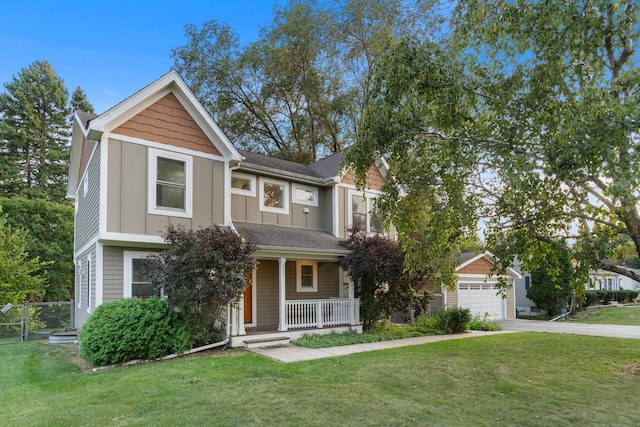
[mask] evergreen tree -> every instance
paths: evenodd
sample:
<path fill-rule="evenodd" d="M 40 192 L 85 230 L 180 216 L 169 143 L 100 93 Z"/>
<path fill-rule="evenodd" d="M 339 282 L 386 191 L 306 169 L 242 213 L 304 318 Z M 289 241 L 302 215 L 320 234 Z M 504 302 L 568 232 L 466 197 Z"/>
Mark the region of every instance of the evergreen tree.
<path fill-rule="evenodd" d="M 60 201 L 64 200 L 69 154 L 69 139 L 70 133 L 67 119 L 70 115 L 69 96 L 62 79 L 58 77 L 48 62 L 37 61 L 22 70 L 8 83 L 4 85 L 6 92 L 0 95 L 0 195 L 9 196 L 21 195 L 31 198 L 37 197 Z"/>
<path fill-rule="evenodd" d="M 95 110 L 93 106 L 87 98 L 86 94 L 82 88 L 78 86 L 73 92 L 71 98 L 71 103 L 72 115 L 74 111 L 81 111 L 92 114 L 95 114 Z"/>

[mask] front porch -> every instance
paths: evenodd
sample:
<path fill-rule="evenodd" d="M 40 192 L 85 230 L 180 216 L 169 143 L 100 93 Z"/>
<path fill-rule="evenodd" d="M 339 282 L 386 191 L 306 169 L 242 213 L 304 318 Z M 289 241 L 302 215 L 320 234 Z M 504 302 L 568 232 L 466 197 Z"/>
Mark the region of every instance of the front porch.
<path fill-rule="evenodd" d="M 306 334 L 325 334 L 335 332 L 362 332 L 362 327 L 359 322 L 360 316 L 360 303 L 358 298 L 332 298 L 328 299 L 294 300 L 285 300 L 283 315 L 281 321 L 277 328 L 271 327 L 245 327 L 244 322 L 243 303 L 236 308 L 232 308 L 231 329 L 231 347 L 245 346 L 248 341 L 264 340 L 265 342 L 274 341 L 295 340 Z"/>

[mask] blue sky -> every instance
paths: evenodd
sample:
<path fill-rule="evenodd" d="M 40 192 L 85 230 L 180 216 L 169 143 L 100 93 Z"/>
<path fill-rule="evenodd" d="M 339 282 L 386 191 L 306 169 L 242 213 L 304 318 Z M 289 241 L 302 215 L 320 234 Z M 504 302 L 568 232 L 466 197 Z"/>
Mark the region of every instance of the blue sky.
<path fill-rule="evenodd" d="M 0 91 L 22 69 L 37 60 L 48 61 L 64 82 L 70 94 L 78 85 L 86 92 L 97 113 L 103 112 L 167 72 L 174 62 L 170 57 L 171 49 L 185 44 L 184 25 L 191 23 L 199 27 L 205 22 L 212 19 L 229 24 L 235 29 L 243 43 L 257 39 L 261 27 L 271 19 L 274 0 L 209 0 L 179 1 L 157 0 L 152 1 L 120 0 L 98 2 L 69 0 L 4 0 L 0 11 Z"/>

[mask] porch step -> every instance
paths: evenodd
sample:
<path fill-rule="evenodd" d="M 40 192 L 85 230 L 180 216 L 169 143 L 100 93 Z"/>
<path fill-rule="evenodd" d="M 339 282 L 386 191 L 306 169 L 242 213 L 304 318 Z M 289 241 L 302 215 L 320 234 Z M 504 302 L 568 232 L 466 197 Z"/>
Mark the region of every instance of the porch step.
<path fill-rule="evenodd" d="M 244 346 L 247 348 L 265 347 L 272 346 L 281 345 L 285 345 L 289 344 L 290 338 L 282 336 L 280 337 L 275 337 L 246 340 L 244 342 Z"/>

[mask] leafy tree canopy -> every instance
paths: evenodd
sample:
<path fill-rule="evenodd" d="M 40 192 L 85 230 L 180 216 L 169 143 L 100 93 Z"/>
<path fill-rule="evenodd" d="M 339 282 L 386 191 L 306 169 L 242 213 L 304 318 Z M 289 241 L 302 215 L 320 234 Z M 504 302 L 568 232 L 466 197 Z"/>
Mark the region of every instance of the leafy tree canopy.
<path fill-rule="evenodd" d="M 28 259 L 38 259 L 48 261 L 37 271 L 37 275 L 46 277 L 48 284 L 44 298 L 47 301 L 65 301 L 71 298 L 70 287 L 73 282 L 74 265 L 73 260 L 73 207 L 67 205 L 39 199 L 27 199 L 20 197 L 4 198 L 0 197 L 0 207 L 5 214 L 7 223 L 15 230 L 23 229 L 27 231 L 24 236 L 25 250 L 28 254 Z"/>
<path fill-rule="evenodd" d="M 367 102 L 373 63 L 391 37 L 403 34 L 414 34 L 421 37 L 430 29 L 435 18 L 425 12 L 431 2 L 343 0 L 330 3 L 313 0 L 293 0 L 274 7 L 273 20 L 262 28 L 259 41 L 243 46 L 231 26 L 214 21 L 208 21 L 200 28 L 190 24 L 185 27 L 186 44 L 173 50 L 175 66 L 230 139 L 244 148 L 303 163 L 314 162 L 316 156 L 335 152 L 350 144 L 358 131 L 358 118 Z"/>
<path fill-rule="evenodd" d="M 216 226 L 195 230 L 188 230 L 170 225 L 163 236 L 168 245 L 167 249 L 146 262 L 145 271 L 158 293 L 166 296 L 169 305 L 175 308 L 188 318 L 188 329 L 195 343 L 202 344 L 208 343 L 222 312 L 228 304 L 236 303 L 243 294 L 246 284 L 246 277 L 255 269 L 256 261 L 252 254 L 255 250 L 255 246 L 245 242 L 236 234 Z"/>
<path fill-rule="evenodd" d="M 15 229 L 7 223 L 6 217 L 0 209 L 0 305 L 8 303 L 17 304 L 23 304 L 27 298 L 37 300 L 44 295 L 46 287 L 46 279 L 38 274 L 46 266 L 38 258 L 29 259 L 29 255 L 26 251 L 27 241 L 26 236 L 27 232 L 20 229 Z"/>
<path fill-rule="evenodd" d="M 537 307 L 547 311 L 548 316 L 553 316 L 559 313 L 561 309 L 566 308 L 570 300 L 572 293 L 572 289 L 576 288 L 576 280 L 574 272 L 569 256 L 568 252 L 557 248 L 552 252 L 547 254 L 543 263 L 538 268 L 531 270 L 531 285 L 527 292 L 527 297 L 535 303 Z"/>
<path fill-rule="evenodd" d="M 363 231 L 355 229 L 351 231 L 350 238 L 342 244 L 352 252 L 340 260 L 341 265 L 349 274 L 354 283 L 356 296 L 360 298 L 364 320 L 363 328 L 368 329 L 377 321 L 399 310 L 412 309 L 412 305 L 418 302 L 418 291 L 421 291 L 425 284 L 421 274 L 405 272 L 404 265 L 404 254 L 400 246 L 395 242 L 379 235 L 369 236 Z"/>
<path fill-rule="evenodd" d="M 372 160 L 382 155 L 388 162 L 387 193 L 380 205 L 399 231 L 402 244 L 412 253 L 410 266 L 436 266 L 446 282 L 453 283 L 451 256 L 464 239 L 475 233 L 477 221 L 482 220 L 487 248 L 503 261 L 501 267 L 510 265 L 515 254 L 530 271 L 558 247 L 567 252 L 574 261 L 577 272 L 585 278 L 589 268 L 600 268 L 640 279 L 636 274 L 606 262 L 608 255 L 598 251 L 620 234 L 629 236 L 637 250 L 640 246 L 638 143 L 640 72 L 636 53 L 638 38 L 638 5 L 632 1 L 567 2 L 462 0 L 457 3 L 450 26 L 451 40 L 445 44 L 410 38 L 392 41 L 376 65 L 368 105 L 361 120 L 362 131 L 356 147 L 349 151 L 348 162 L 357 167 L 361 181 Z M 400 200 L 397 188 L 401 188 L 408 195 Z"/>
<path fill-rule="evenodd" d="M 47 198 L 52 200 L 63 201 L 66 193 L 66 178 L 68 170 L 70 131 L 68 121 L 70 114 L 68 93 L 62 80 L 56 74 L 48 62 L 36 61 L 19 72 L 10 82 L 5 84 L 5 92 L 0 94 L 0 195 L 8 196 L 21 195 L 27 197 Z"/>

